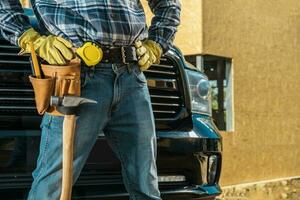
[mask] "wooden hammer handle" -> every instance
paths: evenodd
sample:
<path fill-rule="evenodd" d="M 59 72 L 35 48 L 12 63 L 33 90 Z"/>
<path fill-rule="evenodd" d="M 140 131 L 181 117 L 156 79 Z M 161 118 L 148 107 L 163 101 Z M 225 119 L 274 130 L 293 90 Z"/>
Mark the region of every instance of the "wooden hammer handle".
<path fill-rule="evenodd" d="M 73 179 L 73 156 L 74 136 L 76 124 L 76 116 L 74 115 L 65 115 L 63 125 L 63 161 L 62 166 L 63 164 L 62 173 L 62 190 L 60 200 L 71 200 L 72 189 Z"/>
<path fill-rule="evenodd" d="M 42 78 L 40 69 L 36 53 L 35 54 L 35 50 L 34 47 L 33 42 L 29 42 L 31 52 L 32 66 L 33 64 L 34 73 L 36 77 L 37 78 L 41 79 Z"/>

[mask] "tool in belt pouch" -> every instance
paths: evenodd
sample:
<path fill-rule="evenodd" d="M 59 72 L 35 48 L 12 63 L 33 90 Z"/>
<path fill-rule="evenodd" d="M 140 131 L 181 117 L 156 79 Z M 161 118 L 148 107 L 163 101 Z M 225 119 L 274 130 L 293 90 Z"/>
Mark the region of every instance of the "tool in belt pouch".
<path fill-rule="evenodd" d="M 42 64 L 41 67 L 45 78 L 41 79 L 31 76 L 29 77 L 34 89 L 36 105 L 39 114 L 43 114 L 47 112 L 52 115 L 63 115 L 62 113 L 58 112 L 54 106 L 50 106 L 50 100 L 51 96 L 56 96 L 60 97 L 67 96 L 80 96 L 80 59 L 73 59 L 68 65 L 62 66 L 50 65 Z"/>

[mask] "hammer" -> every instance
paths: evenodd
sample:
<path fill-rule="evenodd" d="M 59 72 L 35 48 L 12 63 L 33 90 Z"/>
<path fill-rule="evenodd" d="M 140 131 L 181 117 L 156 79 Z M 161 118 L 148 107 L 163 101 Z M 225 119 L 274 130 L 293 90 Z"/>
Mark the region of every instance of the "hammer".
<path fill-rule="evenodd" d="M 60 200 L 70 200 L 72 192 L 73 174 L 73 154 L 74 136 L 76 125 L 76 117 L 78 113 L 80 105 L 88 103 L 92 103 L 96 104 L 98 102 L 93 100 L 85 98 L 74 96 L 62 96 L 64 97 L 51 96 L 50 103 L 51 106 L 55 106 L 57 110 L 61 113 L 65 115 L 63 123 L 63 147 L 62 180 L 62 189 L 61 193 Z"/>

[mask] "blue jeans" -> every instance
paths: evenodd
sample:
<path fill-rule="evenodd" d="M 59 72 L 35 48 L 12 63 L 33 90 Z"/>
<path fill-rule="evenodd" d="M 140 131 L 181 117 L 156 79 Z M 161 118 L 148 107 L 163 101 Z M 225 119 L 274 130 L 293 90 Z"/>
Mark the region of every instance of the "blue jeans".
<path fill-rule="evenodd" d="M 161 200 L 158 185 L 156 162 L 156 140 L 154 120 L 150 99 L 145 77 L 136 64 L 125 65 L 109 64 L 102 64 L 90 72 L 85 71 L 82 83 L 82 97 L 88 98 L 98 101 L 98 104 L 86 104 L 81 106 L 76 128 L 74 148 L 74 169 L 73 174 L 75 182 L 78 177 L 99 134 L 104 133 L 107 140 L 114 152 L 120 160 L 122 167 L 122 173 L 125 186 L 132 200 Z M 55 200 L 59 199 L 61 188 L 62 160 L 62 131 L 63 117 L 52 116 L 45 114 L 41 124 L 42 132 L 39 155 L 36 168 L 33 173 L 34 178 L 28 198 L 28 200 Z"/>

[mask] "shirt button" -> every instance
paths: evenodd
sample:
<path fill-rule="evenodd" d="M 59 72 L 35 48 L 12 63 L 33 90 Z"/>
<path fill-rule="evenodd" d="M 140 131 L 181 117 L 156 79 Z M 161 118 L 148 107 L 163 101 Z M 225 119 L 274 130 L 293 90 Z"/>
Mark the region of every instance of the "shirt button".
<path fill-rule="evenodd" d="M 109 15 L 113 18 L 117 15 L 114 14 L 112 13 Z"/>

